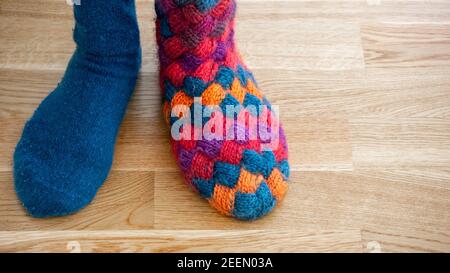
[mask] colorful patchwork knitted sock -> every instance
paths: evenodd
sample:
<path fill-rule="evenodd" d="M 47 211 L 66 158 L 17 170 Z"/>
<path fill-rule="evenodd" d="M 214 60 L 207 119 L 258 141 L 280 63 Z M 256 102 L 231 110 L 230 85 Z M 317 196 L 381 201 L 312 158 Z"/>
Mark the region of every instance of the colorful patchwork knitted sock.
<path fill-rule="evenodd" d="M 32 117 L 26 124 L 14 155 L 14 171 L 16 191 L 25 208 L 32 216 L 39 217 L 61 216 L 73 213 L 90 203 L 107 176 L 112 163 L 115 140 L 129 100 L 135 85 L 140 63 L 140 50 L 139 33 L 136 18 L 134 0 L 82 0 L 79 5 L 74 5 L 75 27 L 73 36 L 77 46 L 62 80 L 55 89 L 40 105 Z"/>
<path fill-rule="evenodd" d="M 211 205 L 224 214 L 245 220 L 252 220 L 267 214 L 283 197 L 287 189 L 287 179 L 289 175 L 289 167 L 287 159 L 287 145 L 281 126 L 270 132 L 271 139 L 264 138 L 260 135 L 251 138 L 249 120 L 265 121 L 270 126 L 272 107 L 258 89 L 252 75 L 240 58 L 234 42 L 234 19 L 236 4 L 234 0 L 156 0 L 157 19 L 156 24 L 160 63 L 160 81 L 164 100 L 163 111 L 172 133 L 171 141 L 174 153 L 187 183 L 208 200 Z M 227 106 L 240 106 L 239 113 L 230 115 L 226 110 Z M 243 112 L 246 122 L 237 123 L 239 117 Z M 202 115 L 202 110 L 215 112 L 211 115 Z M 210 126 L 210 134 L 205 134 L 205 129 Z M 230 131 L 236 136 L 228 138 Z M 239 139 L 238 132 L 245 137 Z M 246 111 L 242 108 L 247 106 L 250 110 Z M 265 145 L 269 142 L 275 145 Z"/>

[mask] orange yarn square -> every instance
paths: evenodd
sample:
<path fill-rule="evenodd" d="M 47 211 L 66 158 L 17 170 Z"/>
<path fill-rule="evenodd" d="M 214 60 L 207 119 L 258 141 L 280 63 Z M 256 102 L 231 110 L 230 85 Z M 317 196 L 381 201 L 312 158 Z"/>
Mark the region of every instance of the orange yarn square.
<path fill-rule="evenodd" d="M 235 98 L 242 104 L 243 104 L 244 98 L 246 93 L 240 82 L 236 77 L 233 82 L 231 87 L 230 94 Z"/>
<path fill-rule="evenodd" d="M 242 193 L 255 193 L 256 191 L 259 187 L 263 178 L 261 175 L 255 175 L 244 169 L 241 169 L 240 176 L 238 180 L 238 182 L 236 186 L 236 190 Z"/>
<path fill-rule="evenodd" d="M 235 194 L 236 190 L 222 185 L 216 184 L 214 189 L 214 193 L 212 198 L 209 200 L 210 204 L 220 212 L 226 215 L 230 215 L 234 208 L 234 206 Z"/>
<path fill-rule="evenodd" d="M 184 91 L 180 91 L 176 93 L 172 99 L 171 103 L 171 107 L 173 108 L 178 105 L 185 105 L 189 107 L 193 104 L 193 99 L 187 95 Z"/>
<path fill-rule="evenodd" d="M 273 195 L 276 199 L 278 201 L 280 201 L 284 196 L 288 188 L 288 183 L 284 180 L 281 172 L 276 168 L 275 167 L 267 180 L 267 184 Z"/>
<path fill-rule="evenodd" d="M 247 83 L 247 89 L 249 93 L 257 97 L 258 97 L 261 101 L 263 97 L 262 94 L 251 80 L 248 80 Z"/>
<path fill-rule="evenodd" d="M 216 83 L 212 83 L 207 89 L 206 88 L 202 95 L 202 104 L 205 105 L 210 105 L 212 106 L 219 105 L 225 97 L 226 94 L 221 85 Z"/>

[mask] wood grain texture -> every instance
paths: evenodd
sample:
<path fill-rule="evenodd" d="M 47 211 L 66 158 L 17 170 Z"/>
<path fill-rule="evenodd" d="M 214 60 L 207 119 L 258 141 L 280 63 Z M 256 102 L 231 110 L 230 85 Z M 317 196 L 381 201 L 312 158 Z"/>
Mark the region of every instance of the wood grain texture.
<path fill-rule="evenodd" d="M 450 25 L 446 24 L 422 24 L 418 25 L 410 24 L 405 25 L 392 23 L 374 23 L 363 25 L 361 30 L 364 47 L 365 62 L 368 67 L 407 67 L 414 66 L 419 67 L 442 66 L 450 66 L 450 55 L 448 49 L 448 45 L 450 42 Z"/>
<path fill-rule="evenodd" d="M 152 172 L 138 171 L 112 171 L 95 198 L 91 204 L 77 213 L 66 217 L 62 217 L 47 219 L 37 219 L 27 216 L 25 211 L 20 204 L 13 189 L 13 180 L 11 172 L 0 172 L 0 189 L 2 197 L 0 200 L 0 231 L 51 230 L 118 230 L 125 229 L 129 230 L 138 229 L 149 229 L 153 228 L 154 200 L 153 188 L 154 182 L 154 175 Z"/>
<path fill-rule="evenodd" d="M 275 211 L 267 217 L 252 223 L 236 221 L 231 221 L 227 218 L 219 215 L 194 193 L 186 190 L 180 181 L 178 185 L 172 182 L 181 180 L 177 173 L 169 174 L 157 174 L 155 181 L 155 228 L 164 229 L 241 229 L 256 228 L 260 229 L 275 228 L 282 229 L 292 227 L 327 229 L 335 227 L 359 228 L 372 227 L 390 227 L 401 231 L 426 230 L 444 232 L 448 231 L 449 215 L 443 212 L 450 211 L 450 192 L 448 185 L 442 186 L 423 177 L 419 178 L 417 174 L 398 180 L 387 172 L 381 171 L 339 171 L 335 172 L 317 171 L 293 172 L 289 191 L 285 199 Z M 202 221 L 206 217 L 212 221 Z"/>
<path fill-rule="evenodd" d="M 361 252 L 361 235 L 359 230 L 311 231 L 286 230 L 282 232 L 276 231 L 222 231 L 218 230 L 202 231 L 174 231 L 168 230 L 162 231 L 154 230 L 152 231 L 109 231 L 89 232 L 85 231 L 49 232 L 0 232 L 0 247 L 9 252 L 71 252 L 75 251 L 88 252 L 201 252 L 207 252 L 211 251 L 218 252 L 269 252 L 273 253 L 286 252 Z"/>
<path fill-rule="evenodd" d="M 401 232 L 390 229 L 373 228 L 373 229 L 362 231 L 363 245 L 363 252 L 370 253 L 374 253 L 385 252 L 389 253 L 402 252 L 414 253 L 431 252 L 444 252 L 448 253 L 450 249 L 449 245 L 450 241 L 450 235 L 446 233 L 434 231 L 403 231 Z"/>
<path fill-rule="evenodd" d="M 1 0 L 0 9 L 0 252 L 73 252 L 73 242 L 78 243 L 82 252 L 238 252 L 450 252 L 450 3 L 445 0 L 344 0 L 282 0 L 240 0 L 236 32 L 239 48 L 266 95 L 279 109 L 289 142 L 292 176 L 287 197 L 271 215 L 252 223 L 237 221 L 220 215 L 184 184 L 170 151 L 168 131 L 161 118 L 154 26 L 153 0 L 137 0 L 138 13 L 144 59 L 137 87 L 118 137 L 112 172 L 92 203 L 75 215 L 43 220 L 28 217 L 16 197 L 13 186 L 12 155 L 24 124 L 40 102 L 58 83 L 74 48 L 71 31 L 73 26 L 72 11 L 63 0 Z"/>

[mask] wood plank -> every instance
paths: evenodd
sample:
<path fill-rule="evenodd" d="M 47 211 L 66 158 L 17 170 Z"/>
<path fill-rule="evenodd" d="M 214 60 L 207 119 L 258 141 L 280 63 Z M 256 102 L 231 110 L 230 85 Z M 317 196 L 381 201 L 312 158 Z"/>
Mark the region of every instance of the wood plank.
<path fill-rule="evenodd" d="M 363 227 L 393 228 L 408 231 L 417 229 L 444 232 L 448 231 L 450 219 L 444 212 L 450 210 L 450 190 L 448 184 L 450 177 L 446 176 L 440 179 L 444 186 L 438 187 L 434 178 L 429 180 L 425 172 L 417 175 L 411 175 L 407 181 L 397 180 L 395 175 L 384 174 L 380 171 L 367 171 L 362 170 L 350 172 L 326 172 L 322 171 L 304 172 L 293 172 L 289 190 L 282 204 L 266 217 L 253 223 L 241 222 L 219 215 L 204 201 L 193 192 L 186 189 L 177 173 L 156 173 L 155 184 L 155 229 L 245 229 L 252 228 L 265 229 L 269 228 L 278 229 L 293 227 L 311 228 L 317 230 L 338 227 L 358 228 Z"/>
<path fill-rule="evenodd" d="M 274 13 L 268 10 L 266 16 L 250 20 L 246 20 L 249 10 L 245 9 L 239 13 L 239 18 L 244 18 L 243 23 L 236 26 L 237 42 L 248 65 L 256 69 L 263 67 L 284 68 L 299 70 L 309 69 L 322 70 L 343 70 L 364 68 L 364 62 L 358 24 L 341 20 L 308 20 L 299 25 L 296 20 L 283 18 L 272 18 L 271 24 L 266 25 L 267 17 Z M 7 1 L 4 16 L 0 18 L 2 40 L 4 41 L 0 47 L 0 68 L 45 70 L 64 70 L 74 48 L 72 37 L 73 20 L 69 15 L 72 9 L 63 2 L 59 3 L 60 7 L 56 8 L 57 3 L 52 3 L 51 14 L 66 15 L 56 17 L 48 16 L 28 16 L 29 8 L 25 14 L 16 13 L 12 10 L 15 5 Z M 154 30 L 153 15 L 139 13 L 142 45 L 143 51 L 142 72 L 155 72 L 159 69 L 156 58 L 156 46 L 154 36 Z M 268 37 L 277 40 L 277 44 L 270 44 L 266 42 Z M 280 32 L 279 28 L 289 28 L 289 33 Z M 19 23 L 25 19 L 30 23 L 25 25 Z"/>
<path fill-rule="evenodd" d="M 407 231 L 397 232 L 389 230 L 372 228 L 374 229 L 362 231 L 363 246 L 363 251 L 368 253 L 381 252 L 386 252 L 393 253 L 399 252 L 406 253 L 429 253 L 431 252 L 446 253 L 450 252 L 450 234 L 446 233 L 417 231 Z"/>
<path fill-rule="evenodd" d="M 450 134 L 450 121 L 446 118 L 388 118 L 380 119 L 376 117 L 361 117 L 350 119 L 350 131 L 353 150 L 353 164 L 359 168 L 384 169 L 396 169 L 406 167 L 412 168 L 421 167 L 437 167 L 448 168 L 450 161 L 450 140 L 448 137 Z"/>
<path fill-rule="evenodd" d="M 439 67 L 421 67 L 420 69 L 413 67 L 391 68 L 386 67 L 384 68 L 367 68 L 365 72 L 364 80 L 354 86 L 361 86 L 360 91 L 349 95 L 353 101 L 347 104 L 346 109 L 351 117 L 396 118 L 446 118 L 450 117 L 450 70 Z"/>
<path fill-rule="evenodd" d="M 289 159 L 292 170 L 302 170 L 344 171 L 353 170 L 352 153 L 347 117 L 343 116 L 306 116 L 288 117 L 280 116 L 285 128 L 285 132 L 289 142 Z"/>
<path fill-rule="evenodd" d="M 450 7 L 446 0 L 433 0 L 429 1 L 415 0 L 410 0 L 406 1 L 400 0 L 367 0 L 367 5 L 364 12 L 365 18 L 362 22 L 380 22 L 408 24 L 446 24 L 450 23 Z"/>
<path fill-rule="evenodd" d="M 365 63 L 367 67 L 419 67 L 450 66 L 450 49 L 448 46 L 450 42 L 450 24 L 436 24 L 424 25 L 381 23 L 375 23 L 371 24 L 363 24 L 361 28 L 361 32 Z"/>
<path fill-rule="evenodd" d="M 121 171 L 113 171 L 105 183 L 100 189 L 97 195 L 91 204 L 77 213 L 69 216 L 45 219 L 37 219 L 28 216 L 19 201 L 14 191 L 12 172 L 0 172 L 0 215 L 0 231 L 59 230 L 122 230 L 145 229 L 152 228 L 153 224 L 154 203 L 153 202 L 153 192 L 154 174 L 151 172 L 143 172 L 135 171 L 131 172 Z"/>
<path fill-rule="evenodd" d="M 402 67 L 400 68 L 368 68 L 363 71 L 354 70 L 350 71 L 304 71 L 300 73 L 290 70 L 284 70 L 276 71 L 269 68 L 254 70 L 256 77 L 260 80 L 259 85 L 273 104 L 279 106 L 281 119 L 288 117 L 314 116 L 319 117 L 351 117 L 402 118 L 417 117 L 432 118 L 450 118 L 450 70 L 439 67 L 430 67 L 420 68 L 420 74 L 415 67 Z"/>
<path fill-rule="evenodd" d="M 358 107 L 360 101 L 357 100 L 366 90 L 365 84 L 366 78 L 365 70 L 327 71 L 305 70 L 300 72 L 293 70 L 286 69 L 278 70 L 267 67 L 262 69 L 256 69 L 253 71 L 261 89 L 270 100 L 272 104 L 279 106 L 281 121 L 286 117 L 290 118 L 299 117 L 334 117 L 345 118 L 347 113 L 351 113 L 354 108 Z"/>
<path fill-rule="evenodd" d="M 247 64 L 251 68 L 258 69 L 262 68 L 285 69 L 300 71 L 307 70 L 329 70 L 333 71 L 357 69 L 364 69 L 364 63 L 363 52 L 359 35 L 360 31 L 359 24 L 340 20 L 315 19 L 303 20 L 300 25 L 297 19 L 273 18 L 270 13 L 260 19 L 237 21 L 237 43 Z M 267 43 L 268 37 L 277 43 Z M 279 31 L 284 28 L 290 31 Z M 266 23 L 270 17 L 270 24 Z"/>
<path fill-rule="evenodd" d="M 270 230 L 260 231 L 222 231 L 218 230 L 204 231 L 155 231 L 118 231 L 80 232 L 74 231 L 60 232 L 56 231 L 48 232 L 0 232 L 0 251 L 5 252 L 165 252 L 216 252 L 220 253 L 227 252 L 267 252 L 271 253 L 288 252 L 362 252 L 360 230 L 301 231 L 286 230 L 282 232 Z"/>

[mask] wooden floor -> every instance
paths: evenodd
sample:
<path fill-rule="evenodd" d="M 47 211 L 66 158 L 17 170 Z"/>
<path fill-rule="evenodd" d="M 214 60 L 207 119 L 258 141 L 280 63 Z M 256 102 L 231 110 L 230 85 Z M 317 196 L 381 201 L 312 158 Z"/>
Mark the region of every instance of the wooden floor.
<path fill-rule="evenodd" d="M 164 252 L 181 251 L 225 252 L 248 251 L 293 252 L 313 251 L 326 252 L 450 252 L 450 4 L 449 0 L 409 1 L 376 0 L 318 1 L 239 0 L 237 36 L 241 51 L 269 99 L 280 108 L 290 147 L 290 159 L 293 171 L 290 189 L 284 202 L 268 217 L 252 223 L 239 222 L 219 215 L 207 203 L 185 187 L 170 152 L 167 130 L 160 116 L 159 91 L 157 85 L 157 62 L 153 22 L 153 0 L 137 0 L 144 56 L 139 83 L 118 140 L 114 165 L 110 176 L 91 205 L 70 217 L 40 220 L 27 217 L 14 192 L 12 173 L 12 154 L 26 120 L 41 101 L 57 84 L 73 51 L 71 8 L 62 0 L 0 0 L 0 251 L 97 251 L 101 252 L 124 251 Z"/>

